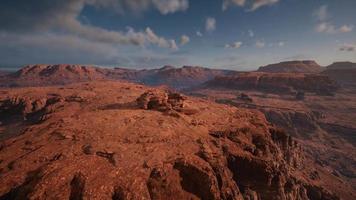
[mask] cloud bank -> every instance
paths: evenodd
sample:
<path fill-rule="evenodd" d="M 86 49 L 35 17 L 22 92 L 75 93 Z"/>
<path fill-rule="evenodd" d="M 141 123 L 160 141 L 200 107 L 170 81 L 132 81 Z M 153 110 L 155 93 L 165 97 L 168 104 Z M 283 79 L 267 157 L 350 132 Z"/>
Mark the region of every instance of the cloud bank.
<path fill-rule="evenodd" d="M 76 1 L 68 0 L 51 0 L 50 2 L 46 0 L 38 0 L 21 2 L 21 0 L 4 0 L 9 2 L 0 7 L 0 31 L 17 32 L 15 33 L 26 32 L 49 32 L 73 35 L 90 40 L 90 41 L 114 44 L 143 46 L 152 44 L 160 47 L 167 48 L 176 49 L 175 41 L 171 39 L 167 39 L 157 36 L 149 27 L 144 31 L 136 31 L 129 27 L 127 31 L 114 31 L 82 23 L 77 19 L 86 4 L 93 5 L 99 7 L 107 7 L 112 4 L 112 9 L 120 9 L 124 7 L 133 10 L 141 10 L 152 3 L 163 13 L 173 12 L 187 7 L 187 0 L 170 0 L 166 1 L 158 0 L 147 1 L 143 0 L 135 1 L 122 1 L 106 0 L 102 1 L 96 0 L 80 0 Z"/>
<path fill-rule="evenodd" d="M 352 32 L 354 27 L 353 25 L 349 25 L 345 24 L 341 26 L 338 27 L 331 22 L 331 15 L 329 14 L 328 7 L 327 5 L 322 5 L 322 6 L 315 10 L 312 15 L 313 15 L 315 19 L 316 17 L 317 23 L 315 27 L 315 31 L 319 33 L 335 34 L 340 33 L 345 33 Z"/>

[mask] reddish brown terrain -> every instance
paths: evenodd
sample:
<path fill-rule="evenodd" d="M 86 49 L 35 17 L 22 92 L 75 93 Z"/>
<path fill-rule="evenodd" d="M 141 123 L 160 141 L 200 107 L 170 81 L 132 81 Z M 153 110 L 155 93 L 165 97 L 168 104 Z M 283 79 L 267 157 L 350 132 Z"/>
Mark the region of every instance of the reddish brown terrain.
<path fill-rule="evenodd" d="M 9 72 L 4 70 L 0 70 L 0 77 L 5 76 L 11 72 Z"/>
<path fill-rule="evenodd" d="M 0 199 L 339 199 L 355 199 L 355 194 L 352 185 L 330 172 L 328 167 L 323 166 L 312 160 L 301 145 L 283 131 L 268 123 L 263 114 L 259 111 L 218 104 L 197 98 L 187 97 L 178 93 L 128 83 L 112 82 L 90 82 L 64 86 L 52 87 L 1 89 L 1 113 L 0 190 Z"/>
<path fill-rule="evenodd" d="M 324 95 L 331 95 L 337 90 L 338 86 L 336 82 L 325 75 L 315 74 L 291 73 L 276 73 L 254 72 L 242 72 L 234 75 L 224 76 L 219 76 L 208 82 L 203 85 L 203 87 L 208 88 L 223 88 L 243 90 L 253 90 L 270 92 L 275 93 L 294 93 L 299 91 L 303 91 L 316 93 Z"/>
<path fill-rule="evenodd" d="M 166 66 L 158 69 L 142 70 L 137 70 L 121 68 L 106 68 L 91 66 L 62 64 L 58 65 L 30 65 L 25 67 L 14 73 L 6 74 L 0 77 L 0 86 L 5 87 L 11 87 L 61 85 L 80 82 L 99 80 L 125 80 L 138 83 L 142 83 L 153 86 L 166 85 L 178 89 L 183 89 L 193 87 L 201 84 L 219 75 L 226 75 L 233 72 L 228 70 L 220 70 L 197 67 L 185 66 L 181 68 L 175 68 L 170 66 Z"/>
<path fill-rule="evenodd" d="M 159 69 L 145 70 L 139 71 L 139 82 L 149 85 L 157 86 L 158 85 L 166 85 L 176 89 L 185 89 L 197 86 L 203 83 L 212 79 L 217 76 L 226 75 L 233 73 L 233 71 L 225 70 L 212 69 L 200 67 L 188 66 L 184 66 L 181 68 L 176 68 L 168 66 Z"/>
<path fill-rule="evenodd" d="M 302 145 L 305 150 L 307 155 L 316 162 L 318 166 L 328 170 L 330 174 L 341 179 L 346 183 L 353 187 L 353 194 L 355 194 L 356 176 L 356 147 L 356 95 L 355 88 L 350 85 L 347 87 L 333 77 L 326 74 L 276 73 L 262 73 L 250 72 L 232 76 L 226 76 L 218 77 L 199 88 L 191 89 L 190 94 L 218 102 L 219 103 L 232 105 L 238 108 L 245 108 L 262 111 L 265 114 L 267 121 L 281 128 L 294 137 Z M 344 75 L 340 75 L 338 80 L 343 80 Z"/>
<path fill-rule="evenodd" d="M 261 67 L 257 70 L 260 72 L 280 73 L 317 73 L 322 71 L 323 70 L 321 66 L 314 61 L 310 61 L 309 60 L 305 61 L 291 61 L 283 62 L 275 64 L 271 64 L 266 66 Z"/>
<path fill-rule="evenodd" d="M 324 74 L 335 80 L 340 84 L 347 87 L 355 88 L 356 84 L 356 63 L 346 62 L 336 62 L 326 67 L 326 70 L 322 73 Z"/>
<path fill-rule="evenodd" d="M 96 67 L 75 65 L 32 65 L 10 74 L 4 74 L 0 79 L 0 137 L 0 200 L 5 199 L 252 199 L 356 199 L 356 193 L 356 122 L 356 94 L 351 84 L 346 86 L 326 73 L 293 73 L 237 72 L 222 70 L 212 70 L 200 67 L 188 67 L 176 68 L 167 66 L 159 69 L 135 70 L 120 68 L 109 69 Z M 125 82 L 127 81 L 162 87 L 155 88 Z M 173 90 L 182 90 L 187 96 Z"/>

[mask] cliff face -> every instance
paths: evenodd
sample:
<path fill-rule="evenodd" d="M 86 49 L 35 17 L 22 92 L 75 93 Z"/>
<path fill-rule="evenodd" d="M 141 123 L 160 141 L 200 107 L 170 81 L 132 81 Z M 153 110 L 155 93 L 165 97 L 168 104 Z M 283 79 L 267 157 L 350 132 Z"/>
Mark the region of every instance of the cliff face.
<path fill-rule="evenodd" d="M 275 64 L 271 64 L 266 66 L 261 67 L 257 70 L 260 72 L 282 73 L 317 73 L 322 71 L 322 69 L 320 65 L 319 65 L 314 61 L 286 61 L 288 62 L 283 62 Z"/>
<path fill-rule="evenodd" d="M 323 75 L 311 74 L 278 73 L 247 72 L 248 73 L 242 73 L 232 76 L 223 76 L 217 77 L 211 81 L 207 82 L 205 86 L 209 88 L 219 87 L 231 89 L 248 90 L 258 90 L 279 93 L 292 93 L 298 91 L 314 92 L 315 93 L 329 95 L 336 91 L 338 87 L 336 83 L 328 77 Z"/>
<path fill-rule="evenodd" d="M 317 177 L 313 163 L 304 164 L 308 161 L 300 146 L 294 139 L 269 124 L 261 112 L 221 105 L 171 92 L 127 83 L 101 82 L 91 82 L 60 87 L 50 87 L 2 90 L 0 98 L 1 141 L 0 156 L 0 199 L 80 199 L 84 198 L 105 199 L 295 199 L 338 199 L 337 196 L 322 186 L 327 179 Z M 15 134 L 13 127 L 20 127 Z"/>

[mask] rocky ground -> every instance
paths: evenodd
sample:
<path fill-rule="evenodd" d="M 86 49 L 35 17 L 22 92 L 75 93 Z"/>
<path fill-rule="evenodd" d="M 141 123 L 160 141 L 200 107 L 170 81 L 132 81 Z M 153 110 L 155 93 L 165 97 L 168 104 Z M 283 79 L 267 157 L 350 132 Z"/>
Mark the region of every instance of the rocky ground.
<path fill-rule="evenodd" d="M 356 94 L 353 90 L 343 89 L 338 90 L 333 96 L 322 96 L 314 93 L 290 94 L 283 94 L 269 93 L 253 90 L 210 89 L 200 89 L 192 92 L 192 95 L 199 96 L 220 103 L 232 105 L 241 108 L 255 109 L 264 113 L 268 121 L 283 129 L 289 134 L 293 136 L 303 147 L 308 157 L 314 160 L 318 168 L 323 168 L 334 176 L 339 178 L 344 182 L 352 186 L 355 194 L 356 176 L 355 168 L 356 164 L 356 142 L 356 125 L 355 121 L 356 117 Z"/>
<path fill-rule="evenodd" d="M 91 82 L 64 86 L 52 87 L 5 89 L 0 90 L 1 105 L 0 110 L 1 131 L 0 162 L 0 199 L 257 199 L 355 199 L 355 188 L 341 177 L 335 175 L 311 159 L 302 146 L 286 133 L 270 124 L 260 111 L 214 103 L 208 100 L 186 96 L 159 88 L 152 88 L 128 83 L 110 82 Z"/>

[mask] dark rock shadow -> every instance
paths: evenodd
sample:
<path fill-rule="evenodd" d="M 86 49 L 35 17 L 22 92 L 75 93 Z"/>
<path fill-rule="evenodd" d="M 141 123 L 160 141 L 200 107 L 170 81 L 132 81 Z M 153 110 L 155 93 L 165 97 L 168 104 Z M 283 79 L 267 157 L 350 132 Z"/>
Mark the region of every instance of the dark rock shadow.
<path fill-rule="evenodd" d="M 105 110 L 128 110 L 137 109 L 139 108 L 137 103 L 136 101 L 132 101 L 132 102 L 121 103 L 109 104 L 101 107 L 98 109 Z"/>

